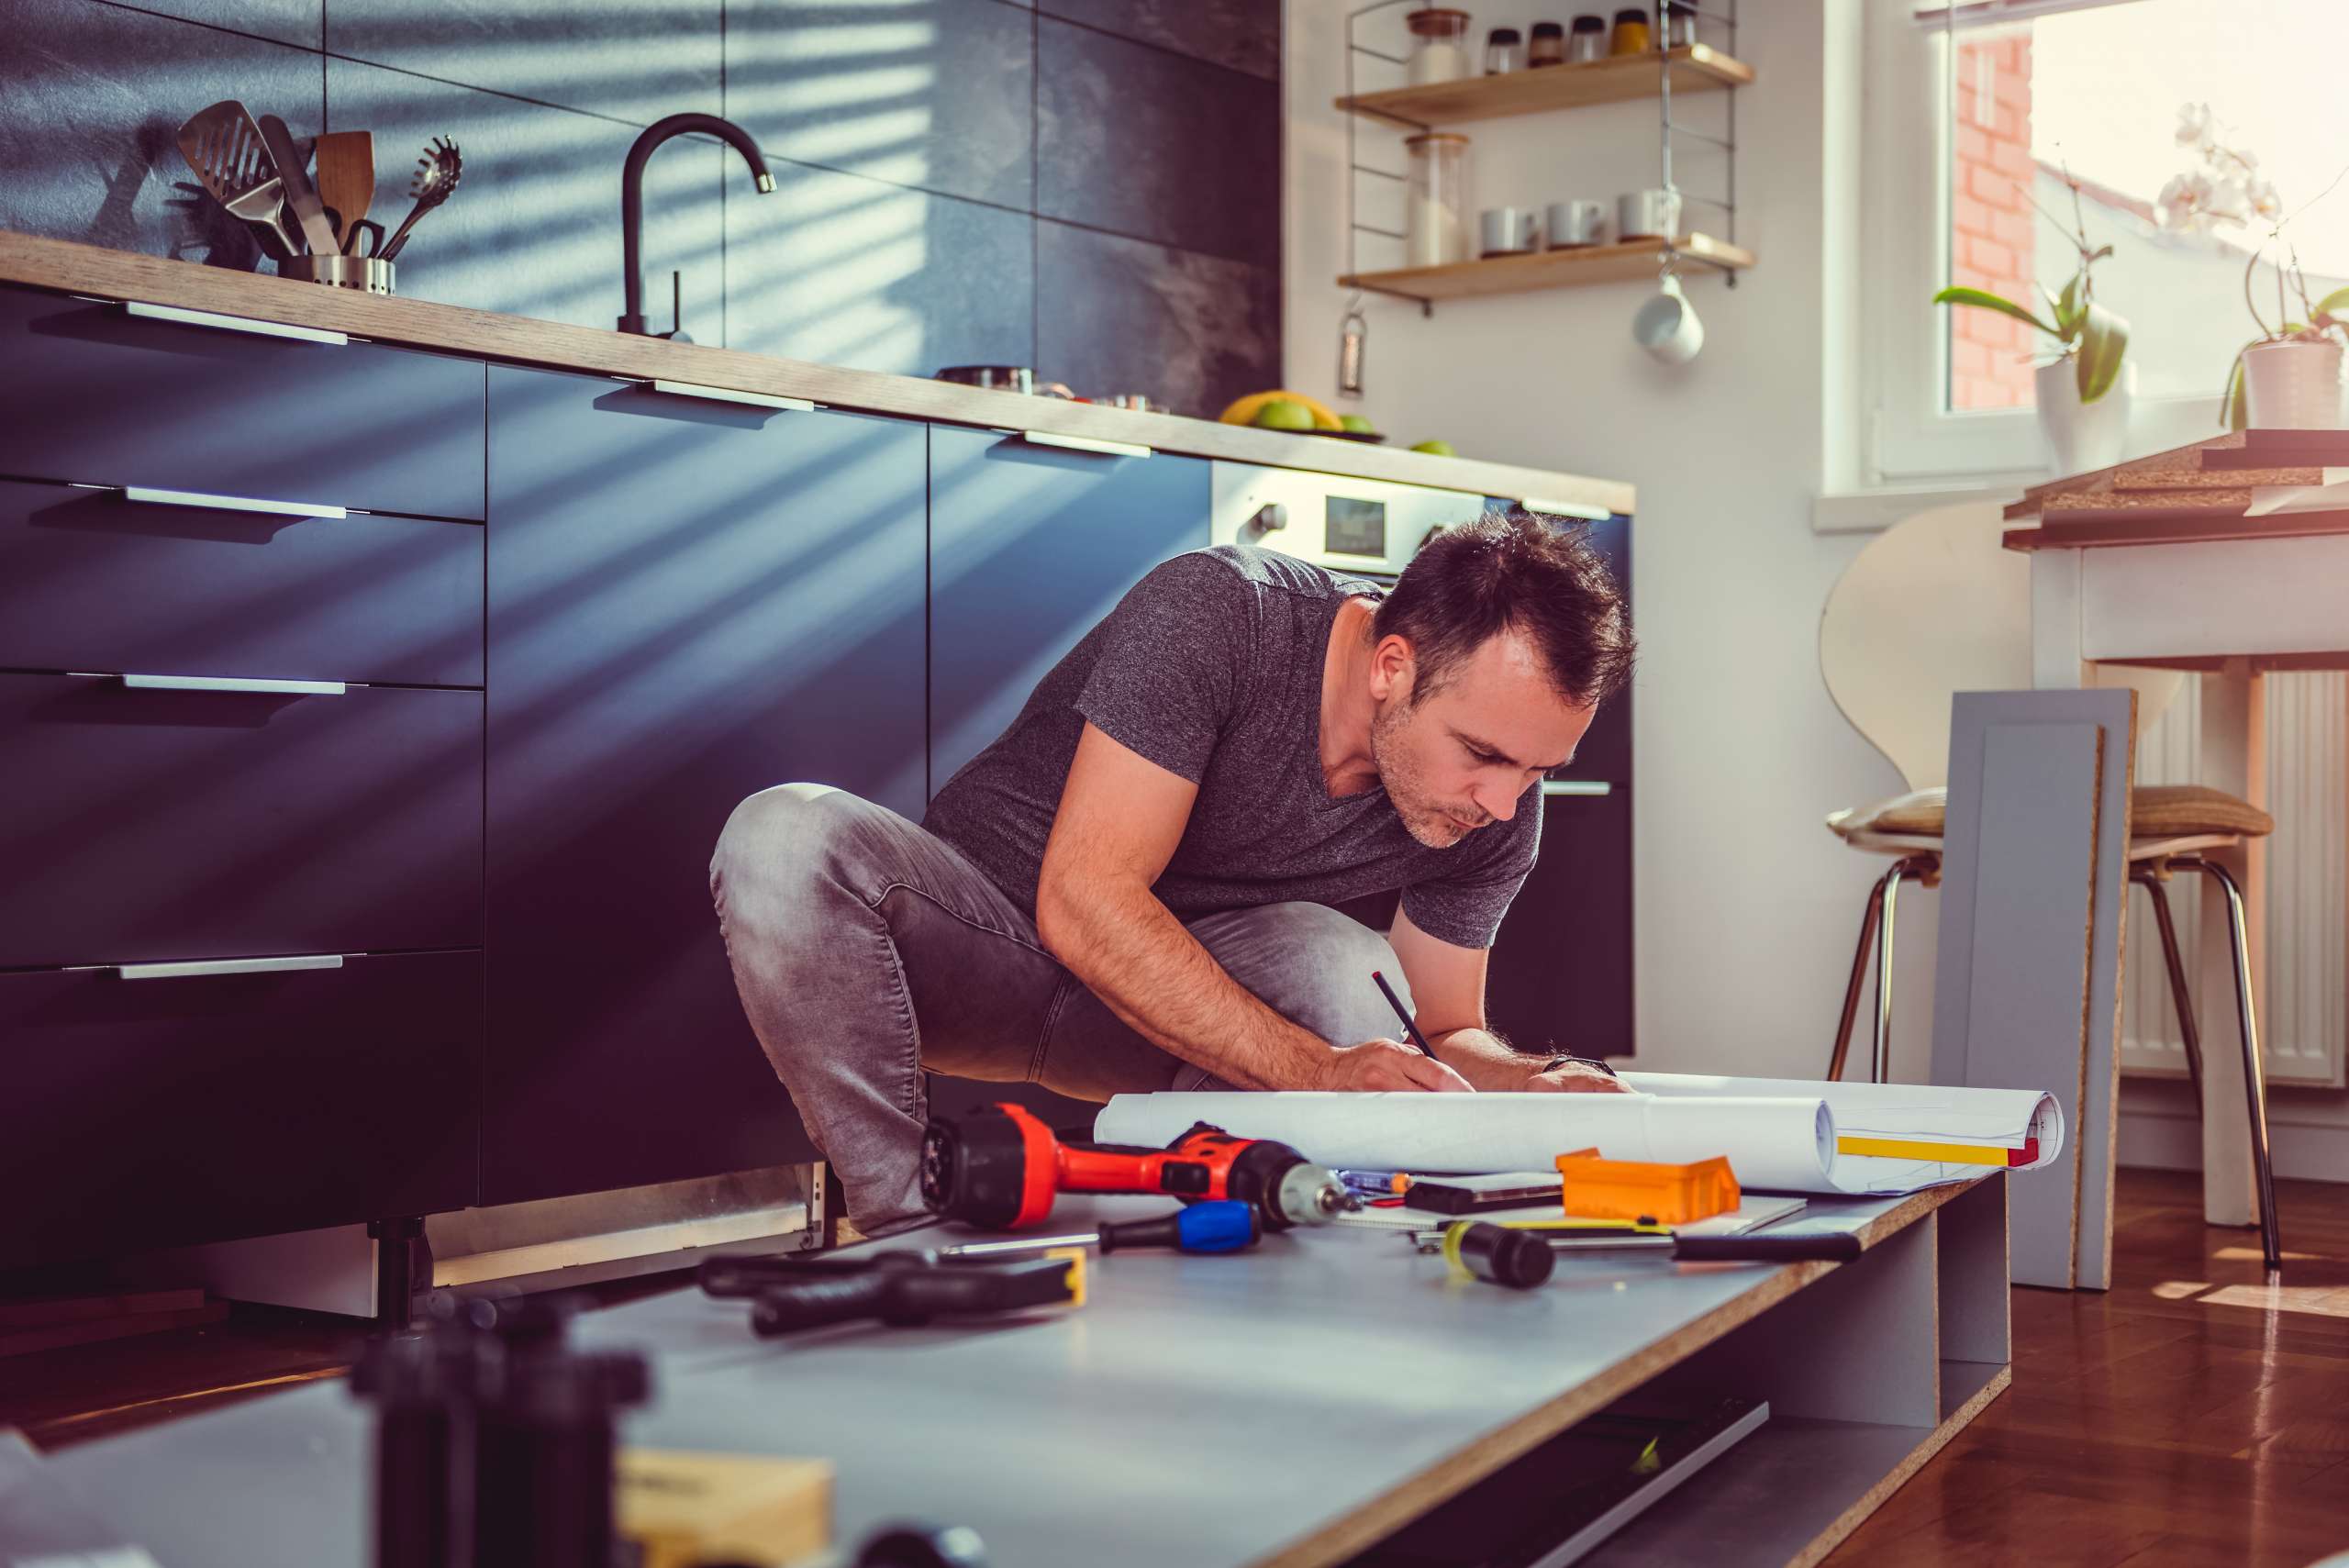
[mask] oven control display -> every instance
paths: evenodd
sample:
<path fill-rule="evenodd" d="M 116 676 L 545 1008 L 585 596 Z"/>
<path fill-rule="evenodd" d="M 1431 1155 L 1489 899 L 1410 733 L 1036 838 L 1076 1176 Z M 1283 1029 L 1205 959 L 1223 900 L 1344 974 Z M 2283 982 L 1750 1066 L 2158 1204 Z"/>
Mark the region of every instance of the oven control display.
<path fill-rule="evenodd" d="M 1332 495 L 1326 497 L 1325 548 L 1330 552 L 1371 557 L 1384 561 L 1386 555 L 1386 507 L 1383 502 Z"/>

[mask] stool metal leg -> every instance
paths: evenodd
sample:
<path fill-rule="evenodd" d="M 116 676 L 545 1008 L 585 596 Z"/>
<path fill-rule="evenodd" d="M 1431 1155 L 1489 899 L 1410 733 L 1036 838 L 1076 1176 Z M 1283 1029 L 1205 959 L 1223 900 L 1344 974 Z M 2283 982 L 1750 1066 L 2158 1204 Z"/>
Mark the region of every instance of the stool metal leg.
<path fill-rule="evenodd" d="M 1857 944 L 1826 1079 L 1831 1082 L 1842 1079 L 1880 911 L 1887 885 L 1898 870 L 1897 866 L 1874 884 L 1861 921 Z"/>
<path fill-rule="evenodd" d="M 2264 1073 L 2256 1035 L 2243 902 L 2239 885 L 2224 866 L 2195 856 L 2173 863 L 2198 869 L 2216 882 L 2228 900 L 2231 940 L 2243 1047 L 2249 1128 L 2257 1184 L 2265 1265 L 2270 1273 L 2281 1270 L 2280 1231 L 2276 1212 L 2272 1168 L 2266 1115 Z"/>
<path fill-rule="evenodd" d="M 1870 1082 L 1882 1084 L 1888 1080 L 1891 1018 L 1894 975 L 1895 911 L 1898 886 L 1904 880 L 1926 875 L 1934 862 L 1924 857 L 1909 857 L 1898 861 L 1884 879 L 1876 942 L 1877 973 L 1876 988 L 1877 1015 L 1873 1040 Z"/>
<path fill-rule="evenodd" d="M 2201 1105 L 2199 1035 L 2169 904 L 2161 878 L 2147 866 L 2132 872 L 2132 879 L 2147 891 L 2154 908 L 2198 1113 Z"/>

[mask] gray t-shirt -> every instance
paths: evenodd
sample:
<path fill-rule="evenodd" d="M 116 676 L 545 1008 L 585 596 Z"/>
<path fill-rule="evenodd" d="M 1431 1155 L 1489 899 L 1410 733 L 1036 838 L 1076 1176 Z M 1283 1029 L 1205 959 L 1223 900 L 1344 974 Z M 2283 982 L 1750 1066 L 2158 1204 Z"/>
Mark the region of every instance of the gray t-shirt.
<path fill-rule="evenodd" d="M 1297 900 L 1333 905 L 1398 889 L 1412 924 L 1441 941 L 1485 949 L 1536 857 L 1542 815 L 1538 797 L 1523 800 L 1511 820 L 1477 828 L 1450 849 L 1430 849 L 1411 838 L 1382 786 L 1332 799 L 1319 762 L 1319 730 L 1324 662 L 1331 626 L 1345 597 L 1379 595 L 1378 587 L 1281 554 L 1246 547 L 1220 547 L 1180 555 L 1151 571 L 1041 682 L 1008 730 L 952 777 L 931 803 L 923 825 L 970 859 L 1031 915 L 1043 851 L 1084 722 L 1199 787 L 1187 827 L 1153 891 L 1179 917 Z"/>

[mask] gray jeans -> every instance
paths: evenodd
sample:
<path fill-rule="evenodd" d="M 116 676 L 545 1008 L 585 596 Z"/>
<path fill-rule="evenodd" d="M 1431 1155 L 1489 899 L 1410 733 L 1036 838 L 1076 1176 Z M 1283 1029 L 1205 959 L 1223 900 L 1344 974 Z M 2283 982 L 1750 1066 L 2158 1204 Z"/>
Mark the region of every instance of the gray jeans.
<path fill-rule="evenodd" d="M 840 1174 L 860 1227 L 869 1231 L 920 1212 L 917 1162 L 926 1111 L 923 1070 L 991 1082 L 1032 1082 L 1071 1097 L 1101 1102 L 1119 1093 L 1230 1086 L 1139 1036 L 1042 948 L 1032 920 L 960 852 L 896 813 L 829 786 L 792 783 L 746 799 L 727 822 L 711 865 L 711 889 L 740 998 L 755 1033 L 815 1141 Z M 1186 927 L 1236 981 L 1287 1018 L 1340 1045 L 1395 1036 L 1397 1023 L 1368 977 L 1374 968 L 1400 978 L 1395 954 L 1378 932 L 1321 905 L 1288 903 L 1200 917 Z"/>

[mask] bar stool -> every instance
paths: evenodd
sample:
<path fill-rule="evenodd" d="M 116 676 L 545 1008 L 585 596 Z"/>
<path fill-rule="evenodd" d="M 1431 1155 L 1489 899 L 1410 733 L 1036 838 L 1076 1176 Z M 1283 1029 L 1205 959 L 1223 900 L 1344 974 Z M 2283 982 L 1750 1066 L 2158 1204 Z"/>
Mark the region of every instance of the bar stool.
<path fill-rule="evenodd" d="M 1894 857 L 1869 894 L 1826 1076 L 1839 1080 L 1844 1069 L 1873 948 L 1876 960 L 1876 1009 L 1869 1061 L 1869 1081 L 1883 1082 L 1888 1074 L 1896 907 L 1902 884 L 1938 885 L 1945 825 L 1949 713 L 1956 692 L 2030 687 L 2029 562 L 2000 547 L 2001 510 L 1995 503 L 1972 503 L 1920 513 L 1888 529 L 1860 552 L 1831 591 L 1821 619 L 1820 657 L 1825 684 L 1847 720 L 1899 770 L 1910 792 L 1876 805 L 1831 813 L 1826 825 L 1854 850 Z M 2280 1267 L 2280 1250 L 2242 894 L 2233 875 L 2204 851 L 2236 849 L 2274 830 L 2273 817 L 2246 800 L 2199 785 L 2154 785 L 2132 788 L 2129 880 L 2151 897 L 2199 1113 L 2201 1068 L 2199 1035 L 2165 884 L 2179 871 L 2202 874 L 2226 900 L 2266 1266 Z M 2097 666 L 2099 683 L 2137 688 L 2141 731 L 2160 717 L 2183 681 L 2175 672 Z"/>

